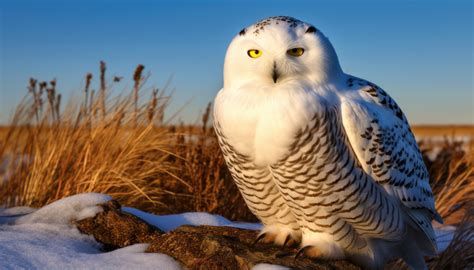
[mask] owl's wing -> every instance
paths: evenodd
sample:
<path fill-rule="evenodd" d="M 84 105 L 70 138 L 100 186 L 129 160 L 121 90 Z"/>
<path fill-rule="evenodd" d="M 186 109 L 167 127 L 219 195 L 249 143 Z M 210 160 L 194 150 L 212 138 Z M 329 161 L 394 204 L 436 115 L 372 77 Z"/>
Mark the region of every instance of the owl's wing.
<path fill-rule="evenodd" d="M 348 85 L 352 90 L 347 91 L 341 105 L 343 125 L 351 146 L 364 170 L 392 196 L 400 201 L 406 208 L 409 216 L 428 237 L 436 248 L 435 235 L 431 223 L 432 219 L 443 222 L 435 208 L 433 195 L 429 183 L 429 175 L 421 154 L 406 118 L 396 103 L 385 91 L 373 84 L 357 78 L 349 78 Z"/>

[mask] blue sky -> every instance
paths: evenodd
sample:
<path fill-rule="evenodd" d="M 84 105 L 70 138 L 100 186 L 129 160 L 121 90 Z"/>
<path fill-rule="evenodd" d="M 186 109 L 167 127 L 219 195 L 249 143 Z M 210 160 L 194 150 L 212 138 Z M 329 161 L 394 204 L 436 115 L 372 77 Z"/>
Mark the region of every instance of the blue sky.
<path fill-rule="evenodd" d="M 151 74 L 149 85 L 160 87 L 172 76 L 171 86 L 175 89 L 170 113 L 190 101 L 181 115 L 182 120 L 193 122 L 209 101 L 213 99 L 222 84 L 222 66 L 227 45 L 238 31 L 260 19 L 275 15 L 289 15 L 313 24 L 331 40 L 338 54 L 342 67 L 346 72 L 369 80 L 381 86 L 395 98 L 412 123 L 458 124 L 474 122 L 473 57 L 473 2 L 468 0 L 444 1 L 205 1 L 139 1 L 84 0 L 52 1 L 0 0 L 0 123 L 5 122 L 14 106 L 26 92 L 27 79 L 32 76 L 41 80 L 57 78 L 60 91 L 67 97 L 79 93 L 84 84 L 84 76 L 88 71 L 97 74 L 99 60 L 107 61 L 109 75 L 125 76 L 126 80 L 119 85 L 118 90 L 131 85 L 131 75 L 137 64 L 143 64 Z"/>

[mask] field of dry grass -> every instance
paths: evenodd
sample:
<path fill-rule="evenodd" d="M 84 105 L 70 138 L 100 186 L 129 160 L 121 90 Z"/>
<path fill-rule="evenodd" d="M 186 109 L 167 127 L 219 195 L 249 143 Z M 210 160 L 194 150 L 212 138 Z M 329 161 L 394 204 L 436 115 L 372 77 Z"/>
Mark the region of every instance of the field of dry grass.
<path fill-rule="evenodd" d="M 133 75 L 133 86 L 127 94 L 112 95 L 110 89 L 118 78 L 106 79 L 106 65 L 102 62 L 96 91 L 92 85 L 93 75 L 87 73 L 81 101 L 73 101 L 62 107 L 55 81 L 41 82 L 31 78 L 28 94 L 18 107 L 10 124 L 0 128 L 0 205 L 7 206 L 23 205 L 37 207 L 76 193 L 89 192 L 106 193 L 119 200 L 122 204 L 154 213 L 165 214 L 189 211 L 203 211 L 219 214 L 233 220 L 255 221 L 256 219 L 248 210 L 229 174 L 212 129 L 210 115 L 211 105 L 207 106 L 200 125 L 190 126 L 165 124 L 165 110 L 170 101 L 165 90 L 148 89 L 144 86 L 148 77 L 143 75 L 144 66 L 139 65 Z M 474 194 L 474 181 L 473 153 L 465 142 L 457 142 L 454 136 L 474 136 L 472 126 L 436 127 L 413 127 L 415 134 L 424 140 L 420 145 L 426 157 L 425 161 L 431 174 L 431 183 L 436 199 L 437 207 L 447 224 L 458 224 L 472 214 Z M 454 139 L 438 141 L 434 144 L 425 138 L 444 135 Z M 455 246 L 449 252 L 459 253 Z M 472 226 L 464 226 L 472 233 Z"/>
<path fill-rule="evenodd" d="M 125 205 L 136 207 L 149 212 L 164 214 L 188 211 L 204 211 L 221 214 L 232 219 L 255 220 L 254 216 L 249 212 L 228 173 L 210 123 L 210 104 L 202 117 L 202 124 L 195 126 L 178 126 L 165 124 L 164 113 L 170 99 L 165 90 L 151 89 L 144 86 L 148 77 L 143 75 L 144 66 L 139 65 L 133 75 L 133 86 L 128 93 L 120 95 L 110 94 L 116 78 L 106 81 L 106 65 L 102 62 L 97 86 L 92 86 L 93 74 L 86 74 L 82 101 L 72 101 L 61 110 L 61 96 L 56 88 L 56 81 L 40 82 L 31 78 L 29 85 L 29 93 L 18 107 L 10 124 L 0 129 L 0 204 L 5 206 L 24 205 L 39 207 L 63 197 L 82 192 L 97 192 L 109 194 Z"/>

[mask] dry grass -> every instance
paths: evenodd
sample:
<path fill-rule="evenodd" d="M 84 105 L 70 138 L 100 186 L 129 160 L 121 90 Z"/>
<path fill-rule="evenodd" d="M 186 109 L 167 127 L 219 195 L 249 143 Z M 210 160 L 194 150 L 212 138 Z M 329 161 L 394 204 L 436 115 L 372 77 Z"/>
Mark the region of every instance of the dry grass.
<path fill-rule="evenodd" d="M 425 156 L 425 163 L 427 164 L 430 174 L 430 181 L 433 192 L 436 196 L 436 208 L 441 215 L 445 219 L 445 223 L 452 224 L 458 223 L 465 215 L 466 211 L 470 208 L 474 198 L 474 152 L 467 152 L 462 149 L 462 143 L 458 142 L 452 142 L 446 141 L 435 158 L 431 160 Z M 424 154 L 430 151 L 424 150 Z"/>
<path fill-rule="evenodd" d="M 55 81 L 38 83 L 31 78 L 29 89 L 30 93 L 18 107 L 11 124 L 2 134 L 0 146 L 0 157 L 6 169 L 0 190 L 1 204 L 40 206 L 63 197 L 82 192 L 99 192 L 113 194 L 121 194 L 125 201 L 132 204 L 145 199 L 154 204 L 159 203 L 150 193 L 157 173 L 169 173 L 169 165 L 161 161 L 169 157 L 168 145 L 172 138 L 165 129 L 154 128 L 152 119 L 142 119 L 143 125 L 138 128 L 133 127 L 128 116 L 129 107 L 138 105 L 130 102 L 128 97 L 116 99 L 113 105 L 106 107 L 105 70 L 105 63 L 101 63 L 100 92 L 96 96 L 94 90 L 90 90 L 91 74 L 87 74 L 83 102 L 79 104 L 70 103 L 62 114 L 60 108 L 61 96 L 57 94 Z M 168 102 L 163 98 L 162 105 Z"/>
<path fill-rule="evenodd" d="M 472 211 L 470 214 L 465 216 L 455 232 L 453 239 L 445 251 L 441 253 L 439 257 L 431 259 L 427 261 L 430 269 L 474 269 L 474 217 Z"/>
<path fill-rule="evenodd" d="M 63 197 L 82 192 L 97 192 L 109 194 L 125 205 L 139 208 L 152 213 L 165 214 L 189 211 L 204 211 L 219 214 L 234 220 L 256 221 L 255 217 L 250 213 L 232 180 L 226 166 L 210 123 L 211 103 L 206 109 L 200 124 L 189 126 L 166 125 L 164 112 L 170 100 L 165 90 L 143 87 L 148 77 L 143 75 L 144 66 L 139 65 L 132 77 L 134 85 L 127 95 L 112 95 L 114 85 L 124 78 L 118 77 L 107 80 L 105 63 L 101 62 L 98 86 L 98 91 L 93 89 L 93 74 L 86 74 L 82 100 L 61 106 L 61 97 L 56 88 L 56 81 L 41 82 L 31 79 L 27 96 L 18 107 L 10 125 L 0 129 L 0 206 L 24 205 L 39 207 Z M 437 208 L 447 224 L 458 224 L 472 213 L 472 202 L 474 198 L 474 179 L 473 154 L 460 144 L 448 139 L 433 159 L 426 158 L 439 145 L 421 144 L 431 176 L 431 182 L 437 202 Z M 429 261 L 432 269 L 443 269 L 465 264 L 467 258 L 472 258 L 472 244 L 465 244 L 465 235 L 473 233 L 472 220 L 463 222 L 453 243 L 438 259 Z M 415 128 L 415 133 L 421 133 L 420 129 Z M 472 132 L 468 127 L 461 130 Z"/>
<path fill-rule="evenodd" d="M 160 214 L 188 211 L 206 211 L 220 214 L 233 219 L 256 220 L 245 205 L 229 175 L 212 129 L 209 125 L 211 105 L 208 106 L 199 127 L 164 125 L 164 113 L 170 99 L 164 90 L 143 88 L 148 76 L 142 76 L 144 66 L 139 64 L 133 75 L 133 87 L 126 96 L 112 95 L 112 87 L 122 78 L 114 77 L 111 82 L 106 80 L 106 64 L 101 61 L 98 87 L 98 91 L 93 90 L 93 74 L 86 74 L 82 101 L 71 102 L 61 111 L 61 97 L 56 88 L 56 81 L 38 83 L 34 78 L 30 80 L 29 93 L 18 107 L 9 126 L 0 129 L 0 178 L 0 204 L 5 206 L 24 205 L 38 207 L 64 197 L 83 192 L 107 193 L 127 205 Z"/>

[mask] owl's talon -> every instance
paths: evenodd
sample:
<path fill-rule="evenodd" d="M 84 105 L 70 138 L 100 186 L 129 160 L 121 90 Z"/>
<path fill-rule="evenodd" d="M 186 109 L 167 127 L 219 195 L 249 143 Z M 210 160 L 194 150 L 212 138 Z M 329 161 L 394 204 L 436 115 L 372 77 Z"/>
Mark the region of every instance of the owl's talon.
<path fill-rule="evenodd" d="M 296 259 L 305 253 L 305 251 L 306 251 L 310 248 L 312 247 L 308 245 L 309 246 L 305 246 L 299 249 L 294 258 L 295 262 L 296 260 Z"/>
<path fill-rule="evenodd" d="M 285 249 L 285 248 L 289 242 L 292 238 L 290 234 L 289 233 L 286 237 L 284 242 L 281 248 L 281 249 Z"/>
<path fill-rule="evenodd" d="M 259 234 L 252 244 L 252 246 L 254 246 L 263 239 L 267 236 L 267 233 L 263 233 Z"/>

